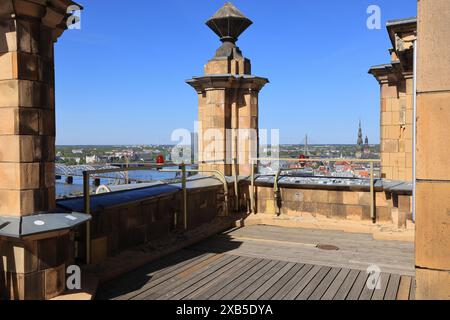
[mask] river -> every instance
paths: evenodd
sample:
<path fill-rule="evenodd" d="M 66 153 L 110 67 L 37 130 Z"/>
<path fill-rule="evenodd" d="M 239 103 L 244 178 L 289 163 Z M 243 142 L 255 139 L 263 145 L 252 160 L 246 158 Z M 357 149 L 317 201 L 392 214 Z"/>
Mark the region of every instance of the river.
<path fill-rule="evenodd" d="M 62 177 L 62 179 L 56 181 L 56 197 L 59 198 L 72 197 L 77 195 L 81 195 L 83 191 L 83 177 L 73 177 L 73 184 L 67 184 L 65 181 L 65 177 Z M 129 172 L 129 176 L 130 180 L 138 180 L 148 182 L 169 179 L 173 179 L 176 177 L 176 173 L 170 173 L 154 171 L 133 171 Z M 118 182 L 114 179 L 101 179 L 101 185 L 117 184 Z M 178 169 L 178 167 L 175 167 L 172 169 Z M 122 180 L 120 183 L 125 183 Z M 164 168 L 167 169 L 171 169 L 173 168 Z"/>

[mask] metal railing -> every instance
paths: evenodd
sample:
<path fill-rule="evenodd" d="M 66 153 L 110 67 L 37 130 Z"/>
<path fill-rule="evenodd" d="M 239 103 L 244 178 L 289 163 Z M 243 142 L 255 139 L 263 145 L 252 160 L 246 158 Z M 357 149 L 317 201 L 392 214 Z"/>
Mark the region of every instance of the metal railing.
<path fill-rule="evenodd" d="M 142 171 L 152 171 L 156 169 L 160 172 L 166 172 L 181 173 L 181 181 L 183 197 L 184 230 L 187 230 L 188 226 L 187 224 L 188 220 L 187 195 L 187 173 L 211 173 L 223 183 L 224 187 L 224 211 L 225 215 L 228 215 L 228 184 L 225 175 L 221 172 L 217 170 L 208 170 L 186 169 L 186 164 L 172 164 L 160 164 L 150 165 L 143 167 L 133 167 L 117 168 L 83 171 L 83 188 L 84 210 L 85 214 L 91 214 L 91 206 L 90 181 L 91 177 L 96 175 L 121 172 Z M 86 263 L 90 265 L 91 257 L 91 226 L 89 220 L 86 225 Z M 181 168 L 177 170 L 173 169 L 163 169 L 170 167 L 175 167 L 177 166 Z M 172 180 L 171 182 L 163 182 L 162 185 L 175 184 Z"/>
<path fill-rule="evenodd" d="M 237 158 L 233 158 L 232 160 L 231 158 L 232 164 L 232 173 L 234 185 L 234 194 L 236 199 L 240 198 L 239 197 L 239 178 L 237 173 L 237 169 L 238 163 Z M 199 165 L 203 164 L 204 165 L 227 165 L 227 162 L 224 160 L 203 160 L 198 162 Z M 235 212 L 239 211 L 239 201 L 235 200 Z M 222 176 L 226 176 L 222 173 L 221 174 Z"/>
<path fill-rule="evenodd" d="M 162 170 L 159 172 L 182 172 L 182 183 L 184 203 L 185 215 L 185 229 L 187 229 L 187 211 L 186 178 L 186 173 L 190 172 L 193 173 L 211 173 L 215 175 L 223 184 L 224 188 L 224 211 L 225 215 L 228 215 L 228 183 L 224 174 L 218 170 L 210 170 L 190 169 L 186 169 L 184 165 L 181 170 Z"/>
<path fill-rule="evenodd" d="M 381 163 L 381 160 L 377 159 L 341 159 L 325 158 L 305 159 L 283 158 L 256 158 L 251 160 L 251 191 L 250 195 L 251 205 L 251 211 L 254 215 L 257 211 L 255 204 L 255 166 L 257 166 L 259 161 L 278 161 L 302 163 L 333 162 L 362 163 L 370 164 L 370 200 L 371 198 L 370 209 L 371 217 L 374 223 L 376 222 L 375 193 L 374 163 Z M 302 168 L 279 168 L 276 173 L 274 179 L 274 200 L 276 205 L 281 198 L 279 184 L 279 180 L 282 172 L 298 170 Z M 278 209 L 277 215 L 281 215 L 281 208 L 277 205 Z"/>

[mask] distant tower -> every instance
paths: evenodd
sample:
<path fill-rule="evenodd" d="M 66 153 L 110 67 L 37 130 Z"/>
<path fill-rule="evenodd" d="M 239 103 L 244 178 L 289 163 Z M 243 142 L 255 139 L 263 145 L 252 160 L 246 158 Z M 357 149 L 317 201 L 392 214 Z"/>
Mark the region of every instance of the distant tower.
<path fill-rule="evenodd" d="M 358 137 L 357 144 L 360 147 L 364 146 L 363 145 L 363 140 L 362 129 L 361 120 L 359 123 Z"/>
<path fill-rule="evenodd" d="M 361 158 L 364 146 L 363 148 L 363 140 L 362 127 L 361 122 L 360 120 L 359 125 L 358 136 L 356 152 L 356 158 Z"/>
<path fill-rule="evenodd" d="M 305 151 L 304 149 L 305 153 L 305 156 L 308 157 L 309 155 L 308 140 L 308 135 L 306 135 L 305 138 Z"/>
<path fill-rule="evenodd" d="M 364 147 L 364 154 L 368 154 L 370 153 L 369 140 L 367 135 L 366 135 Z"/>

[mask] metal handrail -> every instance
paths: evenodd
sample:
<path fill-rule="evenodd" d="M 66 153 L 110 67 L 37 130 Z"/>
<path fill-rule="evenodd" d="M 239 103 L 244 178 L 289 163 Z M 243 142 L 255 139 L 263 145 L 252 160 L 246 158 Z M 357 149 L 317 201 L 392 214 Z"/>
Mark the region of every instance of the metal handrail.
<path fill-rule="evenodd" d="M 229 214 L 228 209 L 228 183 L 225 176 L 221 171 L 217 170 L 210 170 L 190 169 L 184 169 L 185 172 L 198 173 L 211 173 L 215 174 L 218 179 L 223 183 L 224 189 L 224 211 L 227 216 Z M 181 170 L 161 170 L 161 172 L 184 172 Z"/>
<path fill-rule="evenodd" d="M 156 169 L 160 169 L 159 172 L 165 172 L 182 173 L 181 179 L 183 196 L 184 229 L 187 230 L 188 226 L 187 223 L 188 219 L 187 196 L 187 173 L 212 173 L 224 184 L 224 211 L 227 216 L 228 214 L 228 204 L 229 200 L 228 189 L 228 183 L 224 174 L 218 170 L 208 170 L 186 169 L 186 164 L 177 165 L 172 163 L 170 164 L 158 164 L 142 167 L 132 167 L 104 169 L 85 171 L 83 171 L 83 183 L 84 205 L 84 210 L 86 214 L 91 214 L 90 205 L 91 196 L 90 193 L 90 177 L 94 175 L 119 172 L 142 171 L 150 171 Z M 86 225 L 86 261 L 89 265 L 91 258 L 91 236 L 90 221 L 88 221 Z M 178 165 L 182 169 L 162 169 L 164 168 L 173 167 Z M 166 182 L 165 184 L 173 184 L 173 182 Z"/>
<path fill-rule="evenodd" d="M 256 214 L 255 201 L 255 184 L 254 186 L 255 178 L 255 165 L 257 165 L 258 161 L 275 161 L 298 162 L 339 162 L 362 163 L 370 163 L 370 183 L 371 205 L 371 217 L 374 223 L 376 223 L 375 193 L 374 188 L 374 163 L 381 163 L 381 160 L 377 159 L 338 159 L 328 158 L 305 159 L 283 158 L 255 158 L 251 160 L 252 167 L 251 178 L 251 210 L 253 214 Z M 278 209 L 278 215 L 282 214 L 281 213 L 281 209 L 278 205 L 278 200 L 281 198 L 280 191 L 278 184 L 281 172 L 286 171 L 291 171 L 298 170 L 298 168 L 279 168 L 275 176 L 274 181 L 274 199 L 276 206 Z"/>
<path fill-rule="evenodd" d="M 234 188 L 235 198 L 238 199 L 239 195 L 239 181 L 237 173 L 238 159 L 236 158 L 232 158 L 232 175 L 234 178 Z M 203 160 L 198 162 L 198 164 L 212 165 L 216 164 L 222 165 L 227 164 L 227 160 L 231 160 L 230 159 L 226 159 L 224 160 Z M 239 202 L 237 199 L 235 202 L 235 212 L 239 211 Z M 220 174 L 224 176 L 223 172 Z"/>
<path fill-rule="evenodd" d="M 176 165 L 172 163 L 168 164 L 156 164 L 148 166 L 142 167 L 133 167 L 119 168 L 103 169 L 95 170 L 83 171 L 83 187 L 84 209 L 85 214 L 91 214 L 90 205 L 90 201 L 91 197 L 90 192 L 90 177 L 94 175 L 112 173 L 120 172 L 141 171 L 151 171 L 155 169 L 161 169 L 167 167 L 172 167 Z M 91 258 L 91 229 L 90 220 L 86 224 L 86 261 L 89 265 Z M 170 184 L 174 182 L 168 182 L 163 184 Z M 185 168 L 184 164 L 181 165 Z"/>

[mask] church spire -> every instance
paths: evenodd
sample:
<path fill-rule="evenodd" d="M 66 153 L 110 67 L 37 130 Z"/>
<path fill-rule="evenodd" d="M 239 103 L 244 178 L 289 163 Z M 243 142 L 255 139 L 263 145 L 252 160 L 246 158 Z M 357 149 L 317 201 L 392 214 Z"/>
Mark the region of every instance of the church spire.
<path fill-rule="evenodd" d="M 364 146 L 363 145 L 363 138 L 362 129 L 361 120 L 359 123 L 358 137 L 357 144 L 360 147 Z"/>

